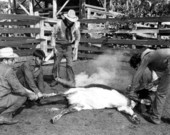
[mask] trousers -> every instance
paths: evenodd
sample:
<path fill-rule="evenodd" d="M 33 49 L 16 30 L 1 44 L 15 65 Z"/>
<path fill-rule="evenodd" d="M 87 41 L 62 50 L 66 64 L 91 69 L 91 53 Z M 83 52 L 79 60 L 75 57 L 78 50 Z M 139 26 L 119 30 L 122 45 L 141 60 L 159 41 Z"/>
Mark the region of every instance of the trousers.
<path fill-rule="evenodd" d="M 167 109 L 167 106 L 164 106 L 166 105 L 164 104 L 169 105 L 165 102 L 169 101 L 166 99 L 169 98 L 170 98 L 169 96 L 170 92 L 170 58 L 167 63 L 167 68 L 162 74 L 160 78 L 160 79 L 156 93 L 155 98 L 153 102 L 153 117 L 158 118 L 156 119 L 161 119 L 162 114 L 164 109 Z"/>
<path fill-rule="evenodd" d="M 25 102 L 27 98 L 27 97 L 15 95 L 13 94 L 9 94 L 1 98 L 0 99 L 0 115 L 6 116 L 6 117 L 10 116 L 18 110 Z"/>
<path fill-rule="evenodd" d="M 60 64 L 63 57 L 67 58 L 66 59 L 66 68 L 67 76 L 68 78 L 66 79 L 72 79 L 72 75 L 71 77 L 73 71 L 72 67 L 73 63 L 72 56 L 72 46 L 70 45 L 57 45 L 56 48 L 58 52 L 54 59 L 54 63 L 52 71 L 52 74 L 54 78 L 59 77 L 61 76 L 59 75 L 60 69 Z"/>

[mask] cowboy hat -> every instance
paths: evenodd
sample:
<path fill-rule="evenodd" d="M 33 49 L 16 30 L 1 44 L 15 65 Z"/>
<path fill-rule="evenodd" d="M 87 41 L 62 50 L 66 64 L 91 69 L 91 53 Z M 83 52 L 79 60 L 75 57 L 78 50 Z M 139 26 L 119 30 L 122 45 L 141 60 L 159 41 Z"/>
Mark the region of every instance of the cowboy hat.
<path fill-rule="evenodd" d="M 78 16 L 77 18 L 75 11 L 71 9 L 70 9 L 67 14 L 64 14 L 65 17 L 72 22 L 76 22 L 78 20 Z"/>
<path fill-rule="evenodd" d="M 15 53 L 14 53 L 13 49 L 10 47 L 6 47 L 1 49 L 0 50 L 0 58 L 13 58 L 20 57 Z"/>

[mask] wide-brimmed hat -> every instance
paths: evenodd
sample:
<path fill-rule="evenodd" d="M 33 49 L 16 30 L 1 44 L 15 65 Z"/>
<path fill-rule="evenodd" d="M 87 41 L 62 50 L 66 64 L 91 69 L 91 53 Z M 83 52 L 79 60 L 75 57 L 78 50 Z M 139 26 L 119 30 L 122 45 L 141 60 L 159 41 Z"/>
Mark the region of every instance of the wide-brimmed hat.
<path fill-rule="evenodd" d="M 64 14 L 65 17 L 69 20 L 73 22 L 76 22 L 78 20 L 78 16 L 77 18 L 75 11 L 71 9 L 70 9 L 67 14 Z"/>
<path fill-rule="evenodd" d="M 15 53 L 14 52 L 12 48 L 10 47 L 7 47 L 0 49 L 0 58 L 15 58 L 19 56 Z"/>

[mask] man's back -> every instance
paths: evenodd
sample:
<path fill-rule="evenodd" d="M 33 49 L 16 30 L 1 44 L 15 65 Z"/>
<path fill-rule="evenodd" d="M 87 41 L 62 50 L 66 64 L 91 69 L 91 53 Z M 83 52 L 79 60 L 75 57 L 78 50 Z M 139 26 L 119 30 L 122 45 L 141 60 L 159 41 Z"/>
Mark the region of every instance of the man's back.
<path fill-rule="evenodd" d="M 153 51 L 148 54 L 147 53 L 145 57 L 144 55 L 143 61 L 145 61 L 141 64 L 146 64 L 147 62 L 147 66 L 151 69 L 155 71 L 157 71 L 161 72 L 165 71 L 167 67 L 167 62 L 169 61 L 167 61 L 170 57 L 170 49 L 159 49 L 154 51 Z"/>

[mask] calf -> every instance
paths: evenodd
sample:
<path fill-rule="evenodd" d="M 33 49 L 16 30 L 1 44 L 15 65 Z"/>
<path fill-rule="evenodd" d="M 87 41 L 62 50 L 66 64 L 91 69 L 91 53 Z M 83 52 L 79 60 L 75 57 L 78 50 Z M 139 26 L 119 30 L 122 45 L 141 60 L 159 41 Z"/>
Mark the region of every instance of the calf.
<path fill-rule="evenodd" d="M 129 115 L 131 120 L 136 123 L 139 123 L 140 121 L 136 114 L 134 113 L 133 108 L 135 107 L 136 103 L 128 98 L 123 94 L 119 92 L 114 89 L 105 88 L 97 87 L 93 86 L 95 87 L 76 88 L 71 88 L 63 94 L 59 96 L 58 94 L 57 97 L 60 100 L 65 100 L 68 105 L 68 107 L 61 110 L 60 111 L 60 112 L 51 119 L 51 122 L 54 123 L 62 117 L 62 116 L 71 112 L 79 111 L 84 110 L 100 109 L 111 108 L 117 108 L 118 111 L 123 112 L 124 112 Z M 55 108 L 52 108 L 52 110 L 55 110 Z"/>

